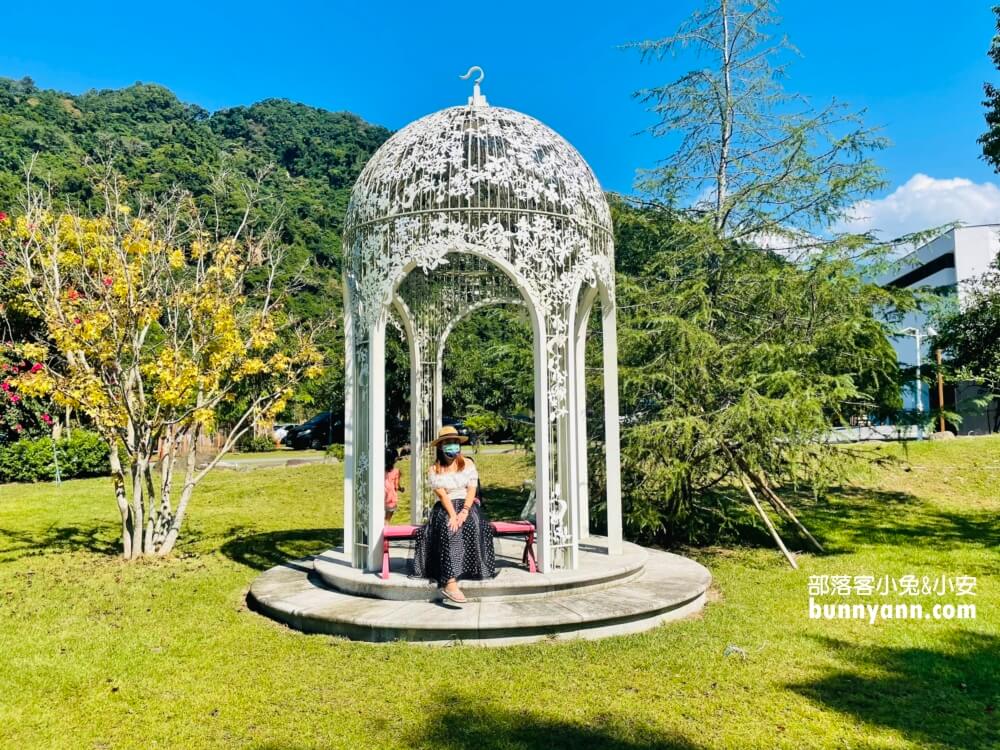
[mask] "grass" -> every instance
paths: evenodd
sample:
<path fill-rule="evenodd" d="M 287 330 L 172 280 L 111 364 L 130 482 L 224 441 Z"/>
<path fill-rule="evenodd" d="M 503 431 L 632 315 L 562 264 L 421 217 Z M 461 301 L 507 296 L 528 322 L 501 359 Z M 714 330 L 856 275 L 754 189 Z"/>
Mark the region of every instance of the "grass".
<path fill-rule="evenodd" d="M 339 464 L 212 473 L 194 498 L 187 532 L 176 558 L 129 565 L 116 559 L 115 507 L 104 480 L 83 480 L 54 485 L 0 486 L 0 748 L 241 748 L 295 750 L 371 747 L 498 748 L 951 748 L 1000 748 L 1000 644 L 997 573 L 1000 568 L 1000 438 L 984 438 L 910 446 L 901 463 L 841 489 L 827 502 L 796 501 L 802 517 L 829 549 L 825 555 L 802 554 L 800 571 L 791 571 L 774 549 L 761 546 L 692 551 L 714 574 L 713 600 L 701 616 L 643 634 L 592 642 L 551 643 L 498 649 L 361 644 L 324 636 L 302 636 L 247 610 L 243 597 L 258 572 L 288 557 L 319 551 L 340 538 L 342 484 Z M 977 575 L 978 619 L 967 621 L 819 621 L 806 617 L 810 574 Z M 484 490 L 519 508 L 516 488 L 525 469 L 516 455 L 480 456 Z M 723 655 L 730 644 L 747 655 Z"/>

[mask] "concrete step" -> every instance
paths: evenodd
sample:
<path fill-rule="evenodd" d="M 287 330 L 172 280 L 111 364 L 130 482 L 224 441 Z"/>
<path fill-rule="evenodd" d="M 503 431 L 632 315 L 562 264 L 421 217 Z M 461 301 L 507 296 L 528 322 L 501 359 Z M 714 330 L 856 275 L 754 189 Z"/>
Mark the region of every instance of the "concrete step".
<path fill-rule="evenodd" d="M 447 601 L 388 600 L 350 594 L 328 589 L 313 568 L 313 560 L 293 561 L 266 571 L 252 585 L 248 599 L 254 609 L 303 632 L 332 634 L 370 642 L 403 641 L 441 645 L 459 643 L 505 645 L 555 638 L 597 638 L 646 630 L 662 623 L 692 614 L 703 607 L 711 575 L 703 566 L 685 557 L 647 549 L 647 560 L 641 573 L 602 589 L 579 591 L 569 589 L 552 596 L 529 597 L 482 598 L 459 606 Z"/>
<path fill-rule="evenodd" d="M 622 555 L 608 556 L 606 538 L 594 537 L 580 543 L 579 564 L 576 570 L 558 570 L 549 574 L 529 573 L 521 562 L 524 542 L 516 539 L 504 538 L 496 540 L 498 574 L 494 579 L 462 581 L 461 588 L 469 599 L 495 598 L 499 599 L 555 596 L 571 589 L 579 592 L 605 588 L 641 574 L 648 557 L 647 550 L 637 545 L 625 543 Z M 435 601 L 441 598 L 437 585 L 425 579 L 412 579 L 407 576 L 408 552 L 404 546 L 393 546 L 389 579 L 382 579 L 377 572 L 369 572 L 352 567 L 350 559 L 341 548 L 330 550 L 312 558 L 314 570 L 325 585 L 342 593 L 399 601 Z"/>

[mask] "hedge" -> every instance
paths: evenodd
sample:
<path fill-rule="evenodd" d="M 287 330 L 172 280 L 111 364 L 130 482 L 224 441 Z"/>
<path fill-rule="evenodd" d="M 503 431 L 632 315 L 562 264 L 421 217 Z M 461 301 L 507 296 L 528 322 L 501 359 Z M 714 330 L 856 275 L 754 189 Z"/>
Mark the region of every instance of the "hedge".
<path fill-rule="evenodd" d="M 246 435 L 237 443 L 237 450 L 244 452 L 267 452 L 276 450 L 276 444 L 272 437 L 264 435 L 258 436 Z"/>
<path fill-rule="evenodd" d="M 76 428 L 69 437 L 54 441 L 50 438 L 24 439 L 8 444 L 0 444 L 0 483 L 52 481 L 56 478 L 56 456 L 58 456 L 59 477 L 65 479 L 109 475 L 108 445 L 97 434 Z"/>

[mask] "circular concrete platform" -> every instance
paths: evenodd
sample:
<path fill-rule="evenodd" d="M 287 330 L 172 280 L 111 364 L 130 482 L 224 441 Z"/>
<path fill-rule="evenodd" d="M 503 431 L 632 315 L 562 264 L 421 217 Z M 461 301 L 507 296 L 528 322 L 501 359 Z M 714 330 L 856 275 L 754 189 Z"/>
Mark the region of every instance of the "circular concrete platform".
<path fill-rule="evenodd" d="M 648 557 L 646 549 L 633 544 L 625 543 L 623 553 L 609 558 L 603 539 L 595 539 L 596 544 L 580 544 L 579 563 L 576 570 L 561 570 L 548 574 L 530 573 L 520 560 L 524 542 L 508 538 L 500 538 L 496 540 L 497 558 L 497 577 L 484 581 L 470 580 L 461 582 L 462 591 L 471 599 L 549 595 L 571 588 L 578 592 L 606 587 L 641 573 Z M 314 557 L 312 561 L 315 572 L 326 585 L 341 592 L 382 599 L 435 601 L 442 598 L 435 583 L 425 579 L 407 578 L 408 551 L 404 545 L 392 547 L 389 579 L 383 579 L 377 574 L 352 567 L 349 557 L 340 549 L 330 550 Z"/>
<path fill-rule="evenodd" d="M 593 538 L 582 544 L 579 569 L 532 575 L 519 565 L 521 545 L 513 539 L 498 540 L 498 577 L 489 581 L 469 581 L 460 583 L 470 602 L 460 606 L 441 599 L 433 583 L 408 578 L 403 574 L 405 558 L 394 561 L 389 580 L 351 568 L 341 550 L 332 550 L 309 559 L 288 562 L 265 571 L 252 585 L 247 599 L 254 609 L 293 628 L 310 633 L 324 633 L 372 642 L 405 641 L 442 645 L 458 642 L 485 645 L 504 645 L 556 638 L 598 638 L 647 630 L 662 623 L 693 614 L 703 607 L 711 576 L 707 569 L 686 557 L 627 544 L 623 555 L 609 556 L 601 538 Z"/>

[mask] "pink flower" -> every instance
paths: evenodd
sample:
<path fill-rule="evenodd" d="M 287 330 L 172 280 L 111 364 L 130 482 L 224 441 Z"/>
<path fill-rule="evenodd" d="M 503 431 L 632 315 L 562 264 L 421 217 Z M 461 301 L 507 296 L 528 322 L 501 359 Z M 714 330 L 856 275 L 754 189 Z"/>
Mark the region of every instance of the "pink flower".
<path fill-rule="evenodd" d="M 8 216 L 5 212 L 1 211 L 0 212 L 0 223 L 4 222 L 7 220 Z"/>
<path fill-rule="evenodd" d="M 0 385 L 0 389 L 1 389 L 6 392 L 10 392 L 11 390 L 11 386 L 9 382 L 5 381 L 3 381 Z"/>
<path fill-rule="evenodd" d="M 71 300 L 76 300 L 81 296 L 77 290 L 70 288 L 67 293 L 67 297 Z"/>
<path fill-rule="evenodd" d="M 18 423 L 14 425 L 14 430 L 18 432 L 19 433 L 23 430 L 23 426 L 19 423 Z"/>
<path fill-rule="evenodd" d="M 34 363 L 31 368 L 30 371 L 32 374 L 37 373 L 45 368 L 42 363 Z"/>
<path fill-rule="evenodd" d="M 77 317 L 76 316 L 73 320 L 74 324 L 78 325 L 82 323 L 82 322 L 81 318 Z"/>
<path fill-rule="evenodd" d="M 102 281 L 105 287 L 109 287 L 113 285 L 114 281 L 111 277 L 104 277 Z"/>
<path fill-rule="evenodd" d="M 42 413 L 40 416 L 41 420 L 47 425 L 51 425 L 53 421 L 50 415 L 46 413 Z"/>
<path fill-rule="evenodd" d="M 21 398 L 19 395 L 15 394 L 11 394 L 10 397 L 10 401 L 15 404 L 19 402 L 20 402 Z"/>

